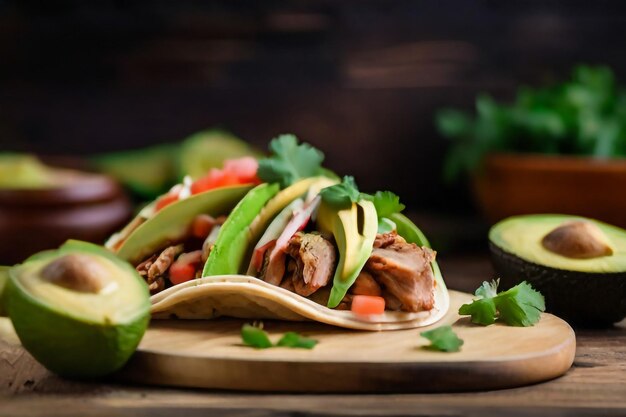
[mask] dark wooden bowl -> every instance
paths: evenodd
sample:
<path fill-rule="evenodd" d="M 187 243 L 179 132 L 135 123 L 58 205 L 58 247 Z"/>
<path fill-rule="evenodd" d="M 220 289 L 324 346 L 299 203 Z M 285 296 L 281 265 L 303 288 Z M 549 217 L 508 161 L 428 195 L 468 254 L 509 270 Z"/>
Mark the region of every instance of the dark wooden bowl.
<path fill-rule="evenodd" d="M 580 215 L 597 219 L 622 227 L 626 227 L 626 179 L 626 159 L 618 160 L 602 160 L 580 157 L 510 154 L 494 154 L 487 157 L 481 169 L 473 178 L 473 190 L 478 204 L 488 220 L 493 223 L 513 215 L 540 213 L 555 213 Z"/>
<path fill-rule="evenodd" d="M 101 175 L 71 170 L 55 170 L 55 173 L 63 178 L 62 185 L 44 189 L 0 189 L 0 264 L 9 265 L 20 262 L 30 255 L 41 250 L 55 248 L 68 239 L 78 239 L 97 243 L 101 243 L 113 232 L 124 224 L 131 216 L 131 205 L 120 186 L 110 178 Z"/>

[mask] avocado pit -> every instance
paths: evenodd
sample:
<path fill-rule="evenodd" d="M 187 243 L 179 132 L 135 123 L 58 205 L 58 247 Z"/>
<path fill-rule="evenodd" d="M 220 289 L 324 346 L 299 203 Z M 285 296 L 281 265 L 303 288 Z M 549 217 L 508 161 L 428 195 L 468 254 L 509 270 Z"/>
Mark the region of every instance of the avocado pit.
<path fill-rule="evenodd" d="M 609 245 L 606 237 L 602 231 L 595 225 L 587 221 L 575 220 L 566 222 L 562 224 L 543 237 L 542 242 L 542 246 L 547 250 L 559 255 L 570 258 L 579 259 L 589 259 L 613 255 L 613 250 Z"/>
<path fill-rule="evenodd" d="M 98 294 L 111 282 L 108 278 L 106 269 L 88 255 L 72 253 L 60 257 L 54 260 L 44 267 L 41 272 L 42 279 L 54 284 L 77 292 Z"/>

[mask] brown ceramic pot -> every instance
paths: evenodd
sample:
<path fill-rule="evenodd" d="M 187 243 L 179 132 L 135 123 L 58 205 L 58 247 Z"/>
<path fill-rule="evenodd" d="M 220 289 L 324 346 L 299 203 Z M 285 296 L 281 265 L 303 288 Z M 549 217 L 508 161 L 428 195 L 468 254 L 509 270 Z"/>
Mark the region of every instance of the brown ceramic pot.
<path fill-rule="evenodd" d="M 482 167 L 473 179 L 473 188 L 477 202 L 489 221 L 494 222 L 513 215 L 540 213 L 556 213 L 580 215 L 590 217 L 626 228 L 626 168 L 626 159 L 618 160 L 599 160 L 582 157 L 577 157 L 513 154 L 492 154 L 486 158 Z"/>
<path fill-rule="evenodd" d="M 41 250 L 55 248 L 68 239 L 78 239 L 97 243 L 101 243 L 113 232 L 124 224 L 131 216 L 131 205 L 119 185 L 106 176 L 63 169 L 61 173 L 64 177 L 62 185 L 45 189 L 0 189 L 0 264 L 10 265 L 21 261 L 30 255 Z"/>

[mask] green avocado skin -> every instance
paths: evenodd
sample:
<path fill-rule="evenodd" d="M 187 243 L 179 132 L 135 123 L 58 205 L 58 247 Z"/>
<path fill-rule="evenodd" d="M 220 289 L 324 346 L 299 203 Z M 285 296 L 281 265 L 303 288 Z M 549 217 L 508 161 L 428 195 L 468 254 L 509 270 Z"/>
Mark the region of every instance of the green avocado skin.
<path fill-rule="evenodd" d="M 34 358 L 51 371 L 62 376 L 72 378 L 94 378 L 106 375 L 120 369 L 128 360 L 139 344 L 140 338 L 136 335 L 143 335 L 149 323 L 149 315 L 143 315 L 127 324 L 119 324 L 112 326 L 91 324 L 86 322 L 80 323 L 46 307 L 38 302 L 19 302 L 19 298 L 27 297 L 10 279 L 4 297 L 7 310 L 11 317 L 27 317 L 27 320 L 11 320 L 22 344 Z M 42 325 L 42 323 L 53 323 L 53 325 Z"/>
<path fill-rule="evenodd" d="M 603 327 L 619 321 L 626 317 L 626 272 L 606 273 L 594 273 L 562 270 L 532 263 L 502 249 L 490 241 L 491 258 L 494 268 L 501 279 L 502 290 L 505 290 L 525 280 L 545 296 L 547 310 L 571 323 L 588 327 Z"/>

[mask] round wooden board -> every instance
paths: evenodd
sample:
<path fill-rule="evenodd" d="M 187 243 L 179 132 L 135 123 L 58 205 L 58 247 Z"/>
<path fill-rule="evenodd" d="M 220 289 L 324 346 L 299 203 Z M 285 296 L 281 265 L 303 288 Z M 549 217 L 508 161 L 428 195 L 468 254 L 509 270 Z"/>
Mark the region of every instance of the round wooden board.
<path fill-rule="evenodd" d="M 434 392 L 480 390 L 514 387 L 548 380 L 564 374 L 573 362 L 576 344 L 573 330 L 566 322 L 550 314 L 543 314 L 539 323 L 532 327 L 513 327 L 497 324 L 486 327 L 474 325 L 465 317 L 460 319 L 457 312 L 460 305 L 471 301 L 472 295 L 451 291 L 451 308 L 445 318 L 433 326 L 417 329 L 381 332 L 371 332 L 347 330 L 309 322 L 285 322 L 265 321 L 265 328 L 274 342 L 286 331 L 295 331 L 320 341 L 313 350 L 281 348 L 258 350 L 242 345 L 240 335 L 242 320 L 228 319 L 208 321 L 154 320 L 134 356 L 119 376 L 124 380 L 145 384 L 241 390 L 300 392 Z M 423 349 L 429 342 L 420 336 L 420 331 L 450 323 L 464 343 L 459 353 L 445 353 Z"/>

